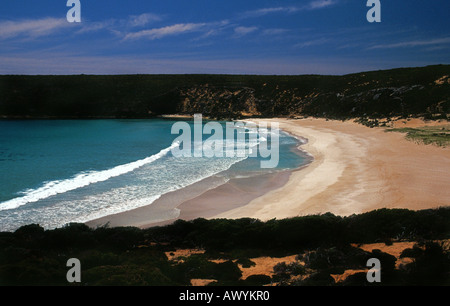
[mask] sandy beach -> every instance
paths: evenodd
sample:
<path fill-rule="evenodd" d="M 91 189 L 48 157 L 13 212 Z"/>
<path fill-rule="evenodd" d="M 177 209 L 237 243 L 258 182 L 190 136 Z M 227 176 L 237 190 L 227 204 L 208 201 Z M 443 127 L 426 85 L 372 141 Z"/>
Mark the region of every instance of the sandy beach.
<path fill-rule="evenodd" d="M 301 119 L 295 120 L 271 119 L 266 121 L 278 121 L 281 128 L 295 135 L 307 138 L 309 142 L 301 147 L 315 157 L 314 161 L 304 169 L 293 172 L 287 184 L 252 201 L 248 205 L 217 215 L 218 218 L 227 218 L 250 217 L 263 220 L 329 212 L 343 216 L 365 212 L 381 208 L 404 208 L 416 210 L 450 205 L 450 178 L 448 174 L 450 169 L 450 149 L 427 145 L 416 144 L 405 139 L 402 133 L 387 133 L 384 128 L 371 128 L 349 121 L 345 122 L 320 119 Z"/>
<path fill-rule="evenodd" d="M 97 226 L 109 222 L 111 226 L 123 226 L 127 225 L 145 227 L 170 223 L 177 219 L 191 220 L 198 217 L 209 218 L 237 218 L 248 217 L 262 220 L 279 219 L 312 214 L 331 213 L 344 216 L 361 213 L 381 208 L 404 208 L 416 210 L 450 205 L 450 179 L 448 174 L 450 169 L 450 149 L 429 145 L 417 144 L 405 139 L 404 134 L 392 132 L 387 133 L 384 128 L 370 128 L 350 121 L 346 122 L 311 118 L 304 119 L 262 119 L 257 121 L 278 122 L 281 129 L 294 135 L 309 140 L 299 148 L 309 153 L 315 159 L 307 166 L 298 170 L 247 181 L 233 180 L 218 187 L 206 190 L 195 185 L 186 190 L 166 195 L 149 206 L 88 222 L 88 225 Z M 158 213 L 162 214 L 160 220 L 156 217 Z M 421 123 L 414 121 L 417 126 Z"/>

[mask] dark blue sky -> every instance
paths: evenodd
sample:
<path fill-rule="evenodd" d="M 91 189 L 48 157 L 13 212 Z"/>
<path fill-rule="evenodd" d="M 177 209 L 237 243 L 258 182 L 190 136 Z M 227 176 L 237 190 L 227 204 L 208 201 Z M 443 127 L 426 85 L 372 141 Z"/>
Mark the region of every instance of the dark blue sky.
<path fill-rule="evenodd" d="M 81 0 L 81 23 L 69 23 L 66 19 L 66 0 L 8 0 L 0 2 L 0 74 L 82 74 L 192 73 L 259 74 L 339 74 L 400 67 L 422 66 L 434 64 L 450 64 L 450 0 L 421 1 L 417 0 L 381 0 L 381 23 L 369 23 L 366 18 L 366 0 L 307 0 L 303 1 L 233 0 L 178 0 L 156 1 L 131 0 L 127 1 Z"/>

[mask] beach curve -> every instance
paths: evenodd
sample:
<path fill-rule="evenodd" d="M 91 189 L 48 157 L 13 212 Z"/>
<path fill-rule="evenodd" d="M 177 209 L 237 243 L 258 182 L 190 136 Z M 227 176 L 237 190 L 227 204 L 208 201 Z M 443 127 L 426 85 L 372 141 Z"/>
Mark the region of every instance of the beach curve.
<path fill-rule="evenodd" d="M 301 147 L 315 158 L 305 169 L 292 172 L 288 182 L 283 186 L 251 201 L 247 205 L 213 216 L 217 218 L 236 218 L 249 217 L 262 220 L 277 219 L 330 212 L 337 215 L 345 216 L 382 208 L 403 208 L 417 210 L 450 205 L 450 192 L 447 171 L 450 167 L 450 149 L 427 145 L 420 145 L 407 141 L 401 133 L 387 133 L 381 128 L 371 128 L 349 121 L 340 121 L 312 118 L 305 119 L 264 119 L 259 121 L 280 123 L 280 128 L 294 135 L 308 139 Z"/>
<path fill-rule="evenodd" d="M 91 226 L 100 226 L 107 223 L 113 226 L 134 226 L 145 228 L 169 224 L 179 219 L 188 220 L 199 218 L 211 219 L 226 218 L 230 219 L 251 218 L 262 220 L 281 219 L 308 215 L 330 213 L 342 216 L 362 213 L 383 208 L 402 208 L 416 210 L 441 207 L 450 205 L 450 180 L 447 174 L 450 167 L 450 149 L 429 145 L 419 144 L 406 140 L 403 133 L 386 133 L 384 128 L 370 128 L 351 121 L 340 121 L 317 118 L 295 119 L 273 118 L 271 119 L 253 119 L 254 122 L 278 122 L 280 129 L 302 140 L 299 149 L 312 157 L 311 162 L 298 169 L 244 179 L 233 179 L 226 183 L 200 192 L 195 191 L 199 183 L 163 196 L 150 205 L 87 222 Z M 201 185 L 211 185 L 208 178 Z M 161 215 L 163 219 L 155 219 L 155 215 Z"/>

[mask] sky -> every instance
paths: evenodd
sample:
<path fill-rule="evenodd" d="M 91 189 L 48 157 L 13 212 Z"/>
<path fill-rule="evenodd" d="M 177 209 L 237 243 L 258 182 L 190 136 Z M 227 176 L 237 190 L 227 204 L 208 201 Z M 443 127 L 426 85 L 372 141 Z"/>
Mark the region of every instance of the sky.
<path fill-rule="evenodd" d="M 368 22 L 366 15 L 370 9 L 367 5 L 367 0 L 217 0 L 175 0 L 155 1 L 133 0 L 123 1 L 101 0 L 81 0 L 81 22 L 69 23 L 66 17 L 68 11 L 67 0 L 1 0 L 0 5 L 0 74 L 195 74 L 199 73 L 289 75 L 314 74 L 340 75 L 365 71 L 405 67 L 418 67 L 436 64 L 450 64 L 450 0 L 381 0 L 381 22 Z"/>

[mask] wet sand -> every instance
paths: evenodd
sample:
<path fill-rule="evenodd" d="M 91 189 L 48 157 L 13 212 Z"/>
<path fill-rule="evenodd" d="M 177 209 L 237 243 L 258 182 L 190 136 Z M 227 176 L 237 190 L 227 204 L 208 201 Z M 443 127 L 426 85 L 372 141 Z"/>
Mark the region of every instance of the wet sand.
<path fill-rule="evenodd" d="M 117 214 L 111 215 L 85 223 L 91 227 L 95 227 L 107 225 L 111 227 L 120 226 L 134 226 L 144 228 L 152 226 L 159 226 L 172 223 L 177 219 L 190 220 L 198 218 L 211 218 L 221 213 L 238 208 L 245 205 L 266 193 L 281 187 L 288 182 L 292 171 L 284 171 L 280 172 L 264 174 L 248 178 L 236 178 L 225 182 L 223 178 L 215 177 L 208 178 L 182 189 L 165 194 L 150 205 Z"/>
<path fill-rule="evenodd" d="M 264 220 L 330 212 L 342 216 L 361 213 L 381 208 L 405 208 L 414 210 L 450 206 L 450 149 L 429 145 L 416 144 L 405 139 L 402 133 L 387 132 L 382 128 L 371 128 L 349 121 L 345 122 L 311 118 L 294 120 L 280 119 L 265 120 L 279 122 L 281 128 L 293 134 L 307 138 L 309 142 L 301 147 L 314 156 L 314 161 L 302 171 L 293 172 L 287 184 L 252 201 L 247 205 L 215 216 L 225 218 L 251 217 Z"/>
<path fill-rule="evenodd" d="M 257 121 L 276 122 L 280 123 L 280 128 L 294 135 L 309 140 L 300 147 L 315 158 L 308 166 L 296 171 L 289 171 L 252 178 L 231 180 L 227 183 L 217 182 L 217 178 L 210 178 L 179 191 L 167 194 L 148 206 L 89 222 L 90 226 L 102 225 L 108 222 L 110 226 L 133 226 L 146 227 L 170 223 L 177 219 L 191 220 L 199 217 L 208 218 L 236 218 L 249 217 L 264 220 L 330 212 L 342 216 L 361 213 L 380 208 L 404 208 L 416 210 L 450 205 L 450 149 L 413 143 L 405 139 L 402 133 L 388 133 L 382 128 L 371 128 L 349 121 L 344 122 L 321 119 L 309 118 L 305 119 L 269 119 Z M 210 189 L 214 184 L 219 187 Z"/>

